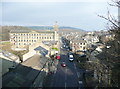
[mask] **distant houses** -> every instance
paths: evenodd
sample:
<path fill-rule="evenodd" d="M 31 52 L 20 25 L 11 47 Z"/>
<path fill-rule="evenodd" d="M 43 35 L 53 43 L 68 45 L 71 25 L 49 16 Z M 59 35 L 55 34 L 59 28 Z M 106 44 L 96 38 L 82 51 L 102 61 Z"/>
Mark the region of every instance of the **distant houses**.
<path fill-rule="evenodd" d="M 81 34 L 77 32 L 70 32 L 66 33 L 68 32 L 64 33 L 66 34 L 62 33 L 64 38 L 68 40 L 67 42 L 69 42 L 70 50 L 71 48 L 72 52 L 79 51 L 85 51 L 89 49 L 94 49 L 100 45 L 98 44 L 103 44 L 104 42 L 103 43 L 100 41 L 106 41 L 110 39 L 113 39 L 114 35 L 112 35 L 109 33 L 105 31 L 93 31 L 91 32 L 86 32 L 83 34 Z"/>

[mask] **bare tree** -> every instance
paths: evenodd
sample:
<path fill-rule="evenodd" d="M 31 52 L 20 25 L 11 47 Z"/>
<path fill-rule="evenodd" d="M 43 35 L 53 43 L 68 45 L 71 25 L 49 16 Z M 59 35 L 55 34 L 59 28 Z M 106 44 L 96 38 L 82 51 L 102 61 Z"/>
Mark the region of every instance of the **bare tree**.
<path fill-rule="evenodd" d="M 118 8 L 118 18 L 115 18 L 112 14 L 111 16 L 109 9 L 107 13 L 108 16 L 106 17 L 101 15 L 97 15 L 100 17 L 106 20 L 112 24 L 109 28 L 111 30 L 115 29 L 120 30 L 120 14 L 119 16 L 120 8 L 120 0 L 112 0 L 113 4 L 109 3 L 107 3 L 111 6 L 114 6 Z"/>
<path fill-rule="evenodd" d="M 111 49 L 115 49 L 111 51 L 115 51 L 112 53 L 110 51 L 109 49 L 109 54 L 113 54 L 115 55 L 111 55 L 109 58 L 109 63 L 111 59 L 112 61 L 111 65 L 115 66 L 112 68 L 112 77 L 111 78 L 112 82 L 112 86 L 115 86 L 120 87 L 120 78 L 119 80 L 120 74 L 119 76 L 120 72 L 120 66 L 119 68 L 120 64 L 120 60 L 119 62 L 120 54 L 120 50 L 119 52 L 120 48 L 120 13 L 119 15 L 120 11 L 120 0 L 112 0 L 112 3 L 107 3 L 111 6 L 113 6 L 113 8 L 116 7 L 118 8 L 118 18 L 116 18 L 111 14 L 109 10 L 107 12 L 107 16 L 106 17 L 101 15 L 97 15 L 100 17 L 106 20 L 111 24 L 107 26 L 109 27 L 108 28 L 109 32 L 114 34 L 115 36 L 114 35 L 114 40 L 110 41 L 109 42 L 111 46 Z"/>

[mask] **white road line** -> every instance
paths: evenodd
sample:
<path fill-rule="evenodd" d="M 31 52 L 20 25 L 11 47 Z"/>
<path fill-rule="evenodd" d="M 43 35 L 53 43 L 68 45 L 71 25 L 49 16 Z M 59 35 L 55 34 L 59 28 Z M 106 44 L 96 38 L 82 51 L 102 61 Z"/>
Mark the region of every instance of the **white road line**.
<path fill-rule="evenodd" d="M 65 89 L 66 89 L 66 81 L 65 83 Z"/>
<path fill-rule="evenodd" d="M 75 65 L 75 64 L 74 62 L 74 67 L 77 72 L 77 69 Z"/>
<path fill-rule="evenodd" d="M 79 79 L 79 72 L 77 72 L 77 75 Z"/>
<path fill-rule="evenodd" d="M 67 68 L 66 66 L 65 72 L 65 89 L 66 89 L 66 86 L 67 82 L 66 84 L 67 80 Z M 66 64 L 67 60 L 65 60 L 66 65 L 67 65 L 67 62 Z M 66 59 L 67 59 L 67 58 L 66 57 Z"/>
<path fill-rule="evenodd" d="M 78 79 L 79 79 L 79 72 L 77 70 L 75 63 L 74 64 L 74 65 L 76 72 Z M 79 81 L 77 82 L 80 83 Z"/>

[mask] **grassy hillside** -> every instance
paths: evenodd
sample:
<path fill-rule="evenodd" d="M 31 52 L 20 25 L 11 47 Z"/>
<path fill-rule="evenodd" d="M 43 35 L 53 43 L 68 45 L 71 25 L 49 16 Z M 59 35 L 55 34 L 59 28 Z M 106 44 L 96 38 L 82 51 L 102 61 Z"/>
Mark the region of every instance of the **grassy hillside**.
<path fill-rule="evenodd" d="M 3 41 L 8 41 L 9 39 L 9 32 L 12 30 L 30 30 L 30 28 L 19 26 L 0 26 L 0 39 Z"/>

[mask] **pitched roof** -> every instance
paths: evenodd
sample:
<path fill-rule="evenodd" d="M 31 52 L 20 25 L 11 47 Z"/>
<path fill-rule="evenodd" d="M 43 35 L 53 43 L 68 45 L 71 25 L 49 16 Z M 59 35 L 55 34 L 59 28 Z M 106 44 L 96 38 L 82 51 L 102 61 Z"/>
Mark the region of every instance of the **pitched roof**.
<path fill-rule="evenodd" d="M 53 30 L 11 30 L 10 33 L 29 33 L 33 31 L 35 32 L 42 33 L 53 33 L 55 31 Z"/>
<path fill-rule="evenodd" d="M 40 46 L 38 47 L 33 50 L 38 51 L 43 55 L 44 55 L 44 56 L 48 54 L 48 50 L 47 50 L 44 48 Z"/>
<path fill-rule="evenodd" d="M 86 41 L 81 39 L 76 39 L 71 42 L 75 43 L 86 43 Z"/>

